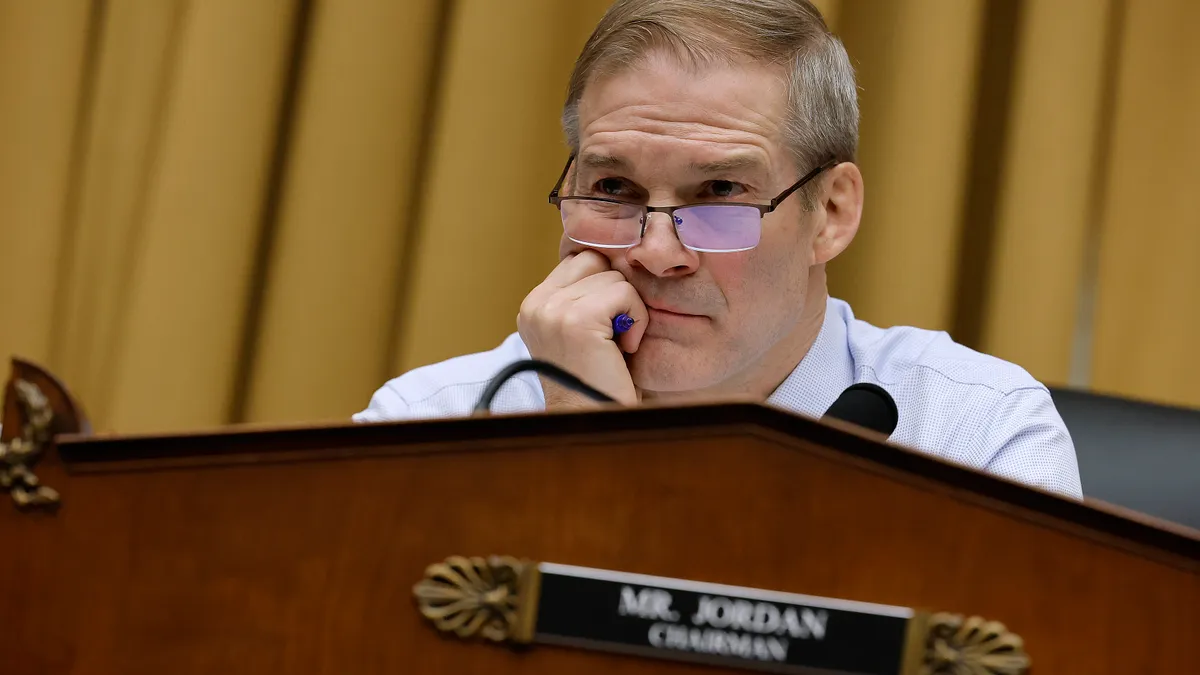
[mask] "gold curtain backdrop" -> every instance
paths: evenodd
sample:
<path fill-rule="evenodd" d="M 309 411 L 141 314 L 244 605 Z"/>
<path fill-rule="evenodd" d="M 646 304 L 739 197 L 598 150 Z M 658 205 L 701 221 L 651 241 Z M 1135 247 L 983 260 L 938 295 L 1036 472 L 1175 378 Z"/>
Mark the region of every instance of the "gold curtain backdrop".
<path fill-rule="evenodd" d="M 608 1 L 518 0 L 0 0 L 0 246 L 7 274 L 0 295 L 0 354 L 19 354 L 50 367 L 76 391 L 100 429 L 133 432 L 177 430 L 240 423 L 346 419 L 387 379 L 417 365 L 492 347 L 513 330 L 518 303 L 554 264 L 559 225 L 544 197 L 566 157 L 557 119 L 572 61 Z M 831 289 L 868 321 L 945 330 L 969 345 L 1019 363 L 1045 382 L 1200 407 L 1200 304 L 1193 299 L 1200 282 L 1200 103 L 1200 4 L 1188 0 L 828 0 L 818 3 L 844 40 L 859 74 L 863 118 L 860 159 L 868 194 L 863 226 L 850 252 L 830 265 Z"/>

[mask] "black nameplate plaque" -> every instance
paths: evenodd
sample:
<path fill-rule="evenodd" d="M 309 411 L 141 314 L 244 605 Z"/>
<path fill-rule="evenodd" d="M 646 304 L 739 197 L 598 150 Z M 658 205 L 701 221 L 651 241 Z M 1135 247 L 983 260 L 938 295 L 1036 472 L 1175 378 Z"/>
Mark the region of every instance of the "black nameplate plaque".
<path fill-rule="evenodd" d="M 980 675 L 1022 675 L 1030 665 L 1021 638 L 996 621 L 943 613 L 932 614 L 908 608 L 549 563 L 535 563 L 507 557 L 455 557 L 427 568 L 426 578 L 413 588 L 421 613 L 441 631 L 500 642 L 554 644 L 596 650 L 781 673 L 816 673 L 850 675 L 913 675 L 963 666 Z"/>
<path fill-rule="evenodd" d="M 900 675 L 907 627 L 915 612 L 908 608 L 860 603 L 545 563 L 539 565 L 541 584 L 534 641 L 627 652 L 672 659 L 683 659 L 784 672 L 824 671 L 868 675 Z"/>

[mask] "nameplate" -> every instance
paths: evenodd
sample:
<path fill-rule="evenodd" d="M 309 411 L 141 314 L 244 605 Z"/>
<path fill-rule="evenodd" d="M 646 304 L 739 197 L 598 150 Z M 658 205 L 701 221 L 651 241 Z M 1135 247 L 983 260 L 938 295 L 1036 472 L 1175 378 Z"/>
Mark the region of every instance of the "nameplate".
<path fill-rule="evenodd" d="M 413 588 L 421 613 L 442 631 L 501 642 L 547 644 L 777 673 L 821 673 L 851 675 L 915 675 L 920 672 L 942 672 L 936 666 L 962 664 L 971 673 L 1006 675 L 1024 674 L 1030 665 L 1020 638 L 998 622 L 952 614 L 922 612 L 912 608 L 550 563 L 536 563 L 503 557 L 479 558 L 452 557 L 427 569 L 426 578 Z"/>
<path fill-rule="evenodd" d="M 915 613 L 909 608 L 867 604 L 705 583 L 544 563 L 540 565 L 541 589 L 534 640 L 538 641 L 637 653 L 647 656 L 739 666 L 751 665 L 777 672 L 806 672 L 818 670 L 869 675 L 899 675 L 908 623 Z"/>

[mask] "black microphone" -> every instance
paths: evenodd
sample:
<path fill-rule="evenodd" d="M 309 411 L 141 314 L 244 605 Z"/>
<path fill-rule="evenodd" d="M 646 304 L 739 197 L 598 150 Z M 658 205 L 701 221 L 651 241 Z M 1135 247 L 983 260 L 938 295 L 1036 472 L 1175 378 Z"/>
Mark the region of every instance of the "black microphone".
<path fill-rule="evenodd" d="M 551 363 L 533 359 L 517 361 L 500 370 L 489 382 L 480 396 L 474 408 L 474 414 L 488 413 L 493 400 L 504 383 L 519 373 L 532 370 L 575 392 L 583 394 L 593 400 L 603 402 L 616 402 L 612 398 L 590 386 L 572 374 Z"/>
<path fill-rule="evenodd" d="M 874 384 L 864 382 L 855 384 L 846 389 L 830 407 L 823 417 L 835 419 L 846 422 L 890 436 L 896 427 L 898 420 L 898 409 L 892 397 L 882 388 Z"/>

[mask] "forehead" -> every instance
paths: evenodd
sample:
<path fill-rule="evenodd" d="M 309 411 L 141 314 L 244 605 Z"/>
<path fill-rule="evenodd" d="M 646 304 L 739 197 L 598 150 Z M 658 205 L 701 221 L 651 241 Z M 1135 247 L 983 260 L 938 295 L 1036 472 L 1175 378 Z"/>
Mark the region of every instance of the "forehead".
<path fill-rule="evenodd" d="M 681 63 L 677 57 L 662 53 L 653 53 L 636 64 L 588 83 L 579 102 L 580 148 L 615 155 L 658 153 L 687 154 L 689 160 L 716 161 L 733 151 L 760 153 L 772 164 L 784 157 L 782 128 L 787 110 L 787 90 L 784 68 L 755 62 L 738 62 L 697 65 Z"/>

